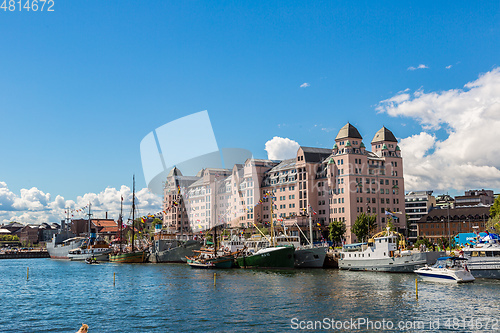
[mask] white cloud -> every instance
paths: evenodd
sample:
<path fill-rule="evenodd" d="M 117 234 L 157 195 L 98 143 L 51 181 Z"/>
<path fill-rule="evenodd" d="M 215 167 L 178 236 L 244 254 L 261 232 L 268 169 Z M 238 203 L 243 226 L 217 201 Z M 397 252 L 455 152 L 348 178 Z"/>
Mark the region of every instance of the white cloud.
<path fill-rule="evenodd" d="M 447 91 L 426 93 L 417 90 L 411 97 L 398 95 L 379 103 L 377 110 L 393 116 L 407 117 L 416 119 L 424 129 L 421 133 L 401 140 L 400 144 L 404 160 L 406 190 L 430 189 L 446 191 L 452 189 L 460 191 L 473 188 L 485 188 L 500 189 L 500 146 L 496 144 L 500 139 L 500 74 L 500 68 L 496 68 L 472 82 L 466 84 L 463 89 L 452 89 Z M 444 127 L 448 136 L 439 141 L 434 132 Z"/>
<path fill-rule="evenodd" d="M 310 87 L 310 84 L 306 82 L 302 84 L 301 83 L 300 88 L 305 88 Z"/>
<path fill-rule="evenodd" d="M 453 66 L 453 65 L 449 65 L 444 68 L 449 69 Z"/>
<path fill-rule="evenodd" d="M 265 143 L 265 149 L 268 154 L 268 159 L 275 160 L 279 160 L 288 159 L 296 157 L 297 151 L 300 146 L 297 142 L 288 138 L 283 138 L 275 136 L 274 138 L 270 140 Z"/>
<path fill-rule="evenodd" d="M 419 69 L 428 69 L 429 67 L 423 64 L 420 64 L 416 67 L 411 66 L 406 69 L 412 71 Z"/>
<path fill-rule="evenodd" d="M 117 219 L 119 215 L 121 198 L 123 196 L 124 218 L 128 218 L 132 200 L 132 192 L 129 187 L 122 185 L 120 189 L 117 189 L 109 187 L 99 193 L 87 193 L 82 196 L 78 196 L 76 201 L 70 200 L 66 200 L 58 194 L 52 202 L 51 195 L 43 192 L 34 187 L 30 189 L 21 189 L 20 196 L 9 190 L 5 182 L 0 182 L 0 223 L 7 223 L 11 221 L 16 221 L 24 223 L 32 223 L 39 224 L 45 222 L 49 223 L 58 222 L 66 217 L 65 211 L 69 208 L 75 210 L 86 206 L 90 201 L 93 217 L 98 218 L 104 218 L 108 211 L 108 218 Z M 160 212 L 162 205 L 162 198 L 155 195 L 145 188 L 140 190 L 136 194 L 136 215 L 138 216 Z M 73 218 L 85 218 L 86 211 L 72 211 Z"/>

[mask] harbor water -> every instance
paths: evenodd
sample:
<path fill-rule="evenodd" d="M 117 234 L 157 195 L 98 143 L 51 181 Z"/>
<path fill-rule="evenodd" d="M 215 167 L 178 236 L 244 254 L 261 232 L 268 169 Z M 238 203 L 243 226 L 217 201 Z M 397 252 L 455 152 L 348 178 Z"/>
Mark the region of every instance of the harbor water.
<path fill-rule="evenodd" d="M 1 299 L 0 332 L 76 332 L 83 323 L 89 324 L 89 332 L 277 332 L 305 329 L 311 331 L 365 331 L 434 332 L 438 331 L 473 332 L 500 332 L 500 280 L 477 280 L 473 283 L 460 285 L 419 282 L 417 300 L 415 293 L 415 275 L 366 272 L 355 272 L 324 269 L 277 271 L 264 271 L 239 269 L 225 270 L 196 270 L 182 264 L 122 264 L 104 263 L 96 265 L 61 260 L 43 259 L 15 259 L 0 261 Z M 214 271 L 218 275 L 214 287 Z"/>

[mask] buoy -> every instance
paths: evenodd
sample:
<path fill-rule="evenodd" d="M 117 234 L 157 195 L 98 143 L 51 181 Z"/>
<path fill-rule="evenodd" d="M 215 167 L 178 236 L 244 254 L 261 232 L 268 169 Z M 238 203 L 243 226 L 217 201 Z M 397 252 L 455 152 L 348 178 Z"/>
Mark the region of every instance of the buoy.
<path fill-rule="evenodd" d="M 113 286 L 115 286 L 115 274 L 116 274 L 114 271 L 113 276 Z"/>
<path fill-rule="evenodd" d="M 214 286 L 216 286 L 216 273 L 214 273 Z"/>

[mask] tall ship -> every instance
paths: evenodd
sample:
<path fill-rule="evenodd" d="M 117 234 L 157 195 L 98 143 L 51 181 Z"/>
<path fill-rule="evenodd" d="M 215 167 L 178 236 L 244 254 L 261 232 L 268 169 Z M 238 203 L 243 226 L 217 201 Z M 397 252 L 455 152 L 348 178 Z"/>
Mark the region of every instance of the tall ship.
<path fill-rule="evenodd" d="M 464 256 L 468 259 L 467 266 L 475 278 L 479 278 L 500 279 L 500 235 L 487 232 L 486 236 L 482 237 L 478 236 L 479 240 L 473 247 L 464 248 Z"/>
<path fill-rule="evenodd" d="M 397 242 L 398 238 L 398 234 L 389 230 L 378 233 L 366 243 L 361 243 L 344 245 L 341 252 L 341 257 L 339 261 L 339 268 L 345 270 L 367 271 L 398 272 L 411 273 L 422 266 L 434 264 L 437 259 L 444 256 L 446 252 L 427 252 L 405 251 L 398 251 L 398 247 Z"/>
<path fill-rule="evenodd" d="M 132 221 L 131 230 L 132 234 L 131 241 L 131 246 L 130 250 L 122 248 L 121 243 L 117 251 L 109 254 L 109 261 L 116 263 L 142 263 L 146 261 L 146 251 L 142 249 L 138 249 L 134 247 L 135 239 L 135 175 L 133 178 L 133 185 L 132 208 Z M 120 212 L 120 243 L 122 238 L 121 231 L 122 215 Z"/>

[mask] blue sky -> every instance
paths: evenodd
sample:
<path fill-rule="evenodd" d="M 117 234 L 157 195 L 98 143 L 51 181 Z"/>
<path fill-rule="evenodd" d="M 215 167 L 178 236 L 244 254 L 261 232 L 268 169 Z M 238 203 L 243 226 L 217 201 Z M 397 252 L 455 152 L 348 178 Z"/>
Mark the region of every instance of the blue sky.
<path fill-rule="evenodd" d="M 138 189 L 145 187 L 139 149 L 141 139 L 154 129 L 177 118 L 203 110 L 208 110 L 219 147 L 241 147 L 252 151 L 255 157 L 266 158 L 265 143 L 275 136 L 292 139 L 305 146 L 331 147 L 338 130 L 348 121 L 356 126 L 368 144 L 382 124 L 391 129 L 398 138 L 411 138 L 413 135 L 424 141 L 425 132 L 434 138 L 423 158 L 439 146 L 454 130 L 446 118 L 438 127 L 423 123 L 419 114 L 379 106 L 406 89 L 413 93 L 412 99 L 462 88 L 488 72 L 496 79 L 495 69 L 500 65 L 500 2 L 414 1 L 413 2 L 55 1 L 55 12 L 0 12 L 0 182 L 5 182 L 9 193 L 19 197 L 22 189 L 36 189 L 51 194 L 52 202 L 57 194 L 70 201 L 87 193 L 101 193 L 107 187 L 131 186 L 132 174 L 136 174 Z M 460 190 L 489 182 L 442 185 Z M 500 167 L 496 160 L 486 160 L 482 166 Z M 406 144 L 409 150 L 418 138 Z"/>

